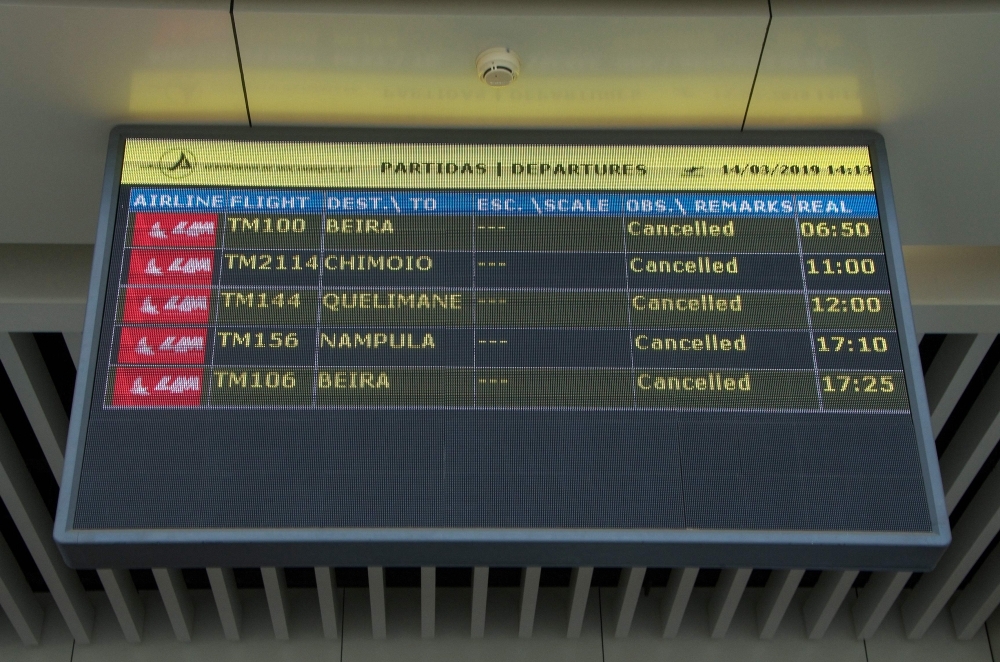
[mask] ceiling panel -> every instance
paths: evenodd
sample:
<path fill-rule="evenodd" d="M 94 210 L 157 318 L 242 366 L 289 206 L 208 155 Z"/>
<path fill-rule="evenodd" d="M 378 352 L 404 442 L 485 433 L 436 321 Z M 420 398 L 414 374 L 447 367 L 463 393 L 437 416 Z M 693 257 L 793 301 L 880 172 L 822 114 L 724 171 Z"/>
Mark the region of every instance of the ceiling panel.
<path fill-rule="evenodd" d="M 246 114 L 227 1 L 171 3 L 121 0 L 96 6 L 78 1 L 69 6 L 0 4 L 0 141 L 5 155 L 0 160 L 0 197 L 4 202 L 0 223 L 0 242 L 65 243 L 94 242 L 108 133 L 113 124 L 128 122 L 207 122 L 246 123 Z"/>
<path fill-rule="evenodd" d="M 851 127 L 876 129 L 885 136 L 902 240 L 908 244 L 1000 244 L 1000 187 L 996 187 L 996 154 L 1000 152 L 1000 5 L 993 3 L 937 4 L 867 3 L 863 6 L 773 0 L 773 19 L 748 114 L 747 128 Z"/>
<path fill-rule="evenodd" d="M 383 2 L 283 3 L 237 0 L 235 14 L 253 123 L 287 123 L 440 126 L 548 126 L 739 127 L 742 121 L 767 21 L 767 2 L 577 3 L 519 3 L 388 4 Z M 493 46 L 508 46 L 522 58 L 521 78 L 507 88 L 492 88 L 478 80 L 474 62 L 479 52 Z"/>

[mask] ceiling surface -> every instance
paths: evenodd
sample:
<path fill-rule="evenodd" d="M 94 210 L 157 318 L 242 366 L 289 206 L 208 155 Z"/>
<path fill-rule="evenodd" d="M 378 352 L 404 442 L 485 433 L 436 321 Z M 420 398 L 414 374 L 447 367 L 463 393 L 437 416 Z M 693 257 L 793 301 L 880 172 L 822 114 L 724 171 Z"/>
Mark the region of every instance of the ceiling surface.
<path fill-rule="evenodd" d="M 0 142 L 9 156 L 0 160 L 0 195 L 6 201 L 0 227 L 0 243 L 93 243 L 108 132 L 115 123 L 151 123 L 409 126 L 721 128 L 869 128 L 885 134 L 903 242 L 912 245 L 1000 245 L 1000 224 L 994 221 L 1000 198 L 991 165 L 1000 143 L 996 111 L 1000 93 L 1000 5 L 993 3 L 813 3 L 778 1 L 768 2 L 508 3 L 495 8 L 479 3 L 268 2 L 248 0 L 206 2 L 113 1 L 0 5 Z M 477 81 L 473 61 L 482 48 L 506 44 L 522 57 L 522 77 L 510 88 L 492 89 Z"/>

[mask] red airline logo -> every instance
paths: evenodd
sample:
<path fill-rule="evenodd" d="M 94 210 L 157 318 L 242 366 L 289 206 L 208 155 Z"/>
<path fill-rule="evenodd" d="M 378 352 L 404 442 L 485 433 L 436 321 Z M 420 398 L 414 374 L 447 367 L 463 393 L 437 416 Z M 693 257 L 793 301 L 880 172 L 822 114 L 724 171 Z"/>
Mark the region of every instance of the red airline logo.
<path fill-rule="evenodd" d="M 191 407 L 200 406 L 203 380 L 203 370 L 158 368 L 118 368 L 115 373 L 112 401 L 112 406 L 133 407 Z"/>
<path fill-rule="evenodd" d="M 209 291 L 202 289 L 159 288 L 128 288 L 125 295 L 123 317 L 123 321 L 127 323 L 190 324 L 204 324 L 209 321 L 210 297 Z"/>
<path fill-rule="evenodd" d="M 128 364 L 203 364 L 205 355 L 207 330 L 190 328 L 134 327 L 126 327 L 121 329 L 118 355 L 118 362 Z"/>
<path fill-rule="evenodd" d="M 217 214 L 194 213 L 136 212 L 135 216 L 132 242 L 132 246 L 183 247 L 214 247 L 216 242 Z"/>
<path fill-rule="evenodd" d="M 213 269 L 214 251 L 147 250 L 137 249 L 131 252 L 128 281 L 129 284 L 202 285 L 211 285 Z"/>

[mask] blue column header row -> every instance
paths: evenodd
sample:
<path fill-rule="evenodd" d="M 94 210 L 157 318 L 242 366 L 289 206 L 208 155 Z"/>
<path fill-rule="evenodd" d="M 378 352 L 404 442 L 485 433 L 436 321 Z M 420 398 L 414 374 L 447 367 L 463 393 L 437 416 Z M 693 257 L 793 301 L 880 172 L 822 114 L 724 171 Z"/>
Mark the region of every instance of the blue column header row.
<path fill-rule="evenodd" d="M 798 216 L 809 217 L 877 218 L 877 203 L 874 194 L 705 194 L 633 193 L 475 192 L 400 191 L 306 191 L 284 190 L 167 189 L 133 188 L 130 197 L 130 210 L 135 211 L 315 212 L 361 214 L 440 214 L 580 216 L 677 216 L 765 218 Z"/>

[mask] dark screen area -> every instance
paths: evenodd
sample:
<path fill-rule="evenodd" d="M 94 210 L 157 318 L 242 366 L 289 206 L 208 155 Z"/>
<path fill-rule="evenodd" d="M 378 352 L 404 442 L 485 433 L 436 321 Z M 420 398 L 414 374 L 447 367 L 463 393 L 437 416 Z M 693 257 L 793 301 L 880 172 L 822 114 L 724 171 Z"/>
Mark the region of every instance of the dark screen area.
<path fill-rule="evenodd" d="M 906 383 L 880 222 L 872 195 L 739 194 L 751 211 L 723 207 L 692 218 L 675 210 L 630 214 L 627 194 L 614 212 L 600 206 L 601 193 L 572 194 L 584 211 L 476 213 L 476 196 L 440 193 L 442 212 L 342 213 L 325 207 L 358 195 L 348 192 L 256 190 L 263 197 L 297 198 L 301 207 L 280 211 L 150 209 L 150 201 L 199 199 L 199 188 L 122 188 L 115 228 L 94 387 L 73 520 L 78 529 L 208 529 L 345 527 L 539 528 L 922 532 L 932 527 Z M 790 208 L 761 213 L 761 204 L 787 200 Z"/>

